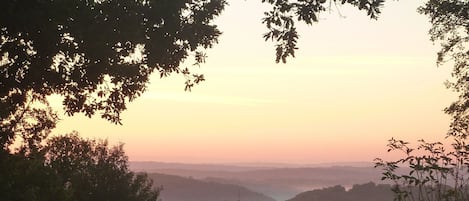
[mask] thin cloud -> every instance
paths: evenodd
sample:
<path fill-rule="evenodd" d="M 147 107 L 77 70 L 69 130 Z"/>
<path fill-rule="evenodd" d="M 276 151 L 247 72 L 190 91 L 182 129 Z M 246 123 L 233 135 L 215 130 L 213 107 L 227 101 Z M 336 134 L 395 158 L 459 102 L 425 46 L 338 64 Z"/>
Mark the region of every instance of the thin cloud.
<path fill-rule="evenodd" d="M 244 97 L 228 96 L 218 96 L 199 94 L 183 92 L 179 93 L 160 92 L 154 93 L 145 93 L 142 97 L 145 99 L 158 100 L 172 101 L 181 102 L 204 103 L 218 104 L 229 105 L 252 106 L 258 105 L 269 104 L 277 102 L 277 101 L 270 100 L 257 98 Z"/>

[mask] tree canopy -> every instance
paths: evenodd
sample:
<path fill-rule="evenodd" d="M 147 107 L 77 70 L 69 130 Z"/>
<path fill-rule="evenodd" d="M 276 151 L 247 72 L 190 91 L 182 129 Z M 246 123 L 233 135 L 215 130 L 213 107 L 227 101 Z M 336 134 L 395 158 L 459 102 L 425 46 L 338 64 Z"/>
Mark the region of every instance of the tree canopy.
<path fill-rule="evenodd" d="M 459 99 L 445 109 L 446 113 L 452 116 L 452 122 L 450 128 L 449 135 L 459 135 L 465 138 L 469 135 L 468 131 L 469 127 L 469 38 L 469 2 L 464 0 L 429 0 L 425 5 L 419 8 L 419 12 L 428 16 L 432 25 L 429 32 L 432 41 L 439 42 L 441 47 L 437 57 L 437 64 L 441 65 L 448 62 L 453 65 L 452 77 L 447 84 L 448 88 L 452 89 L 459 94 Z"/>
<path fill-rule="evenodd" d="M 65 187 L 66 193 L 75 200 L 85 201 L 104 200 L 150 201 L 156 201 L 159 194 L 159 190 L 152 186 L 152 181 L 144 174 L 135 174 L 128 169 L 128 158 L 125 154 L 122 144 L 110 147 L 107 141 L 84 139 L 81 138 L 75 133 L 50 139 L 44 149 L 45 157 L 47 166 L 54 170 L 58 177 Z"/>
<path fill-rule="evenodd" d="M 43 103 L 47 108 L 48 104 L 46 97 L 52 94 L 58 94 L 64 97 L 63 105 L 67 114 L 72 115 L 78 112 L 90 117 L 99 111 L 101 117 L 115 123 L 120 123 L 120 112 L 126 109 L 126 103 L 133 100 L 145 91 L 151 73 L 157 71 L 163 77 L 175 72 L 184 74 L 188 79 L 186 83 L 188 89 L 203 79 L 202 75 L 190 75 L 189 69 L 180 69 L 180 63 L 192 55 L 198 63 L 204 60 L 204 56 L 200 49 L 212 47 L 221 33 L 211 22 L 223 9 L 226 3 L 222 0 L 210 1 L 168 0 L 78 0 L 74 1 L 32 0 L 9 0 L 2 3 L 2 11 L 0 15 L 0 126 L 0 141 L 4 147 L 10 144 L 18 133 L 17 128 L 24 127 L 23 121 L 33 108 L 32 103 Z M 38 119 L 34 125 L 39 125 L 42 118 L 35 118 L 37 111 L 47 111 L 47 116 L 51 116 L 50 110 L 35 109 L 29 119 Z"/>
<path fill-rule="evenodd" d="M 155 188 L 152 181 L 144 174 L 135 174 L 128 169 L 128 159 L 123 150 L 123 145 L 109 146 L 107 141 L 92 140 L 80 138 L 75 132 L 64 136 L 54 137 L 50 139 L 34 153 L 26 154 L 10 154 L 0 153 L 0 192 L 0 200 L 45 200 L 84 201 L 107 200 L 140 201 L 157 201 L 159 194 L 159 188 Z"/>
<path fill-rule="evenodd" d="M 156 70 L 163 76 L 173 72 L 187 73 L 179 68 L 181 62 L 193 53 L 200 60 L 202 56 L 198 49 L 212 47 L 221 32 L 211 22 L 223 9 L 226 2 L 222 0 L 212 1 L 168 0 L 138 0 L 134 1 L 124 0 L 82 0 L 70 1 L 10 0 L 2 3 L 2 11 L 0 15 L 0 54 L 3 58 L 1 72 L 0 92 L 2 99 L 1 106 L 11 112 L 25 104 L 28 94 L 33 95 L 28 99 L 37 100 L 44 100 L 45 96 L 52 94 L 64 95 L 64 107 L 68 115 L 72 115 L 77 112 L 83 112 L 89 117 L 97 111 L 102 111 L 102 117 L 115 123 L 120 122 L 119 113 L 125 109 L 125 103 L 136 98 L 145 90 L 149 75 Z M 6 118 L 9 113 L 2 113 L 2 119 Z"/>

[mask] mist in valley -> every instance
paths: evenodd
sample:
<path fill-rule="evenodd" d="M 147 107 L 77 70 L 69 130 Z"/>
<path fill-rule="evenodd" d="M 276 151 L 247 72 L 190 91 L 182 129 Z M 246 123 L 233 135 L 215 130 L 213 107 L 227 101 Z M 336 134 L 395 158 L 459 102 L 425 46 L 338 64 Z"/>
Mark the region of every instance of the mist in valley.
<path fill-rule="evenodd" d="M 306 197 L 314 196 L 308 194 L 328 194 L 332 187 L 340 186 L 343 190 L 342 194 L 346 197 L 348 191 L 355 189 L 353 185 L 370 184 L 387 184 L 380 180 L 382 171 L 373 167 L 373 163 L 344 163 L 307 165 L 287 164 L 254 164 L 196 164 L 149 162 L 131 162 L 130 167 L 135 171 L 147 172 L 154 180 L 156 186 L 163 186 L 162 198 L 168 201 L 198 200 L 214 201 L 221 199 L 228 201 L 267 201 L 271 200 L 282 201 L 304 201 Z M 382 189 L 390 191 L 382 196 L 392 198 L 389 185 L 375 186 L 364 186 L 370 190 L 387 191 Z M 215 191 L 217 196 L 211 197 Z M 323 192 L 320 189 L 328 189 Z"/>

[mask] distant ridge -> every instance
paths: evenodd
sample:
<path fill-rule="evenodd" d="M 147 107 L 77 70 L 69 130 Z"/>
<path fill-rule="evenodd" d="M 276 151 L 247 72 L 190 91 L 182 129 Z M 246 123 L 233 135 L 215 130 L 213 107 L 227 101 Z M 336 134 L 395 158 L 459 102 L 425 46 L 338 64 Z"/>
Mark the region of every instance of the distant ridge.
<path fill-rule="evenodd" d="M 155 186 L 162 186 L 163 190 L 161 193 L 161 200 L 164 201 L 275 201 L 274 199 L 265 195 L 248 189 L 239 185 L 227 184 L 223 184 L 207 181 L 202 181 L 191 178 L 162 174 L 153 173 L 148 176 L 153 179 Z"/>
<path fill-rule="evenodd" d="M 370 162 L 332 162 L 328 163 L 306 164 L 275 163 L 262 162 L 250 163 L 228 163 L 224 164 L 210 163 L 188 163 L 170 162 L 148 161 L 130 161 L 130 168 L 136 171 L 148 171 L 160 169 L 184 169 L 195 170 L 236 171 L 243 171 L 263 169 L 288 168 L 320 167 L 331 167 L 335 166 L 356 167 L 373 167 L 374 164 Z"/>
<path fill-rule="evenodd" d="M 286 201 L 393 201 L 394 198 L 391 190 L 391 186 L 387 184 L 383 184 L 377 185 L 371 182 L 365 184 L 355 185 L 348 191 L 342 186 L 337 185 L 337 186 L 330 187 L 304 192 L 297 195 L 293 198 Z"/>
<path fill-rule="evenodd" d="M 130 168 L 134 171 L 142 171 L 149 172 L 156 171 L 162 169 L 184 169 L 188 170 L 211 171 L 245 171 L 272 168 L 270 167 L 264 167 L 244 166 L 238 165 L 216 164 L 205 164 L 199 163 L 201 164 L 181 163 L 173 163 L 153 161 L 132 161 L 128 164 L 130 164 Z"/>
<path fill-rule="evenodd" d="M 340 163 L 318 164 L 314 167 L 295 166 L 281 167 L 269 167 L 265 166 L 255 167 L 250 167 L 245 164 L 230 165 L 206 164 L 163 163 L 161 162 L 130 162 L 131 169 L 135 171 L 144 171 L 150 173 L 157 173 L 182 176 L 187 178 L 189 177 L 200 180 L 226 184 L 232 184 L 245 187 L 269 196 L 279 201 L 283 201 L 291 198 L 299 193 L 314 189 L 318 189 L 329 186 L 341 185 L 348 189 L 355 184 L 364 183 L 372 181 L 377 183 L 381 183 L 381 170 L 374 168 L 363 163 Z M 350 164 L 361 165 L 356 167 L 346 165 Z"/>

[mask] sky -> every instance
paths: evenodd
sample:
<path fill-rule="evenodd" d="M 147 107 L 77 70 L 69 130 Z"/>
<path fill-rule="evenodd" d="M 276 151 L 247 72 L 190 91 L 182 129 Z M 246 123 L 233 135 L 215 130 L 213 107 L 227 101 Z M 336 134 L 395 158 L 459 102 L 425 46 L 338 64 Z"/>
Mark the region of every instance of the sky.
<path fill-rule="evenodd" d="M 69 118 L 59 111 L 62 119 L 53 133 L 57 135 L 77 131 L 84 137 L 108 139 L 112 144 L 123 142 L 130 161 L 153 161 L 199 163 L 209 163 L 270 162 L 304 164 L 359 161 L 370 162 L 376 157 L 391 158 L 398 156 L 386 153 L 387 140 L 392 137 L 413 142 L 422 138 L 432 141 L 443 139 L 448 128 L 449 118 L 442 110 L 457 97 L 442 85 L 450 77 L 450 66 L 437 67 L 435 63 L 438 46 L 429 41 L 428 32 L 430 25 L 426 17 L 418 14 L 416 10 L 421 1 L 386 1 L 379 20 L 370 20 L 365 13 L 349 7 L 343 6 L 321 14 L 319 23 L 308 26 L 299 26 L 299 48 L 295 58 L 290 58 L 287 64 L 275 64 L 274 43 L 263 40 L 262 35 L 266 30 L 261 21 L 263 14 L 268 8 L 257 0 L 233 1 L 215 22 L 223 33 L 217 45 L 207 51 L 207 62 L 192 70 L 205 74 L 206 81 L 197 86 L 190 92 L 184 92 L 184 77 L 176 75 L 162 79 L 154 75 L 148 90 L 144 95 L 128 105 L 128 110 L 122 114 L 123 126 L 118 126 L 97 117 L 89 119 L 80 114 Z M 182 65 L 191 67 L 190 61 Z"/>

